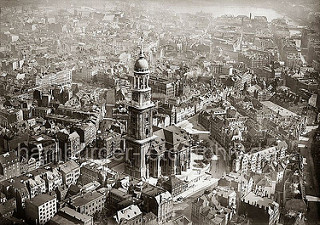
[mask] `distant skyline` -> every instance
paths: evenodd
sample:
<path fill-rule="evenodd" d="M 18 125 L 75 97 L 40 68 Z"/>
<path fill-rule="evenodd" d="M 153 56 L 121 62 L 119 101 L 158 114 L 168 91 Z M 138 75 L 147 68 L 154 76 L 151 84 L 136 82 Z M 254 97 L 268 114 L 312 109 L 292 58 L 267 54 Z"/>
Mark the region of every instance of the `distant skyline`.
<path fill-rule="evenodd" d="M 54 1 L 48 0 L 0 0 L 0 7 L 15 6 L 26 6 L 30 5 L 37 6 L 53 6 L 61 8 L 66 8 L 72 5 L 76 7 L 85 6 L 103 9 L 106 5 L 113 6 L 130 3 L 135 4 L 142 4 L 145 6 L 143 10 L 161 7 L 166 4 L 166 9 L 171 9 L 179 13 L 193 13 L 200 12 L 211 13 L 215 16 L 219 16 L 227 14 L 236 16 L 239 15 L 249 15 L 251 12 L 253 16 L 261 16 L 263 15 L 267 17 L 269 21 L 276 18 L 281 18 L 285 16 L 292 17 L 297 17 L 295 19 L 305 20 L 308 16 L 309 12 L 320 12 L 320 3 L 316 0 L 306 0 L 302 1 L 298 0 L 288 0 L 280 1 L 272 0 L 268 1 L 256 0 L 199 0 L 189 0 L 185 1 L 177 0 L 172 1 L 166 0 L 148 0 L 150 1 L 142 0 L 127 0 L 123 1 L 113 0 L 67 0 L 69 1 L 59 0 Z M 302 5 L 305 9 L 298 13 L 297 12 Z"/>

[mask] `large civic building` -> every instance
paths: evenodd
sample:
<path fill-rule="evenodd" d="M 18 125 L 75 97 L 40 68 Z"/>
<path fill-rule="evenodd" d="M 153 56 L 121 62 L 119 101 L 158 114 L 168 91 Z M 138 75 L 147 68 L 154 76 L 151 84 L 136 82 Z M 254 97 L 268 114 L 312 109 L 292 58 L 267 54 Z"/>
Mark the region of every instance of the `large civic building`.
<path fill-rule="evenodd" d="M 189 139 L 186 133 L 175 127 L 161 129 L 157 129 L 157 131 L 153 132 L 152 121 L 152 112 L 154 108 L 154 104 L 151 100 L 151 89 L 149 85 L 149 66 L 147 61 L 144 56 L 143 52 L 141 50 L 139 57 L 135 63 L 134 68 L 132 99 L 128 109 L 129 113 L 127 137 L 125 137 L 126 141 L 126 173 L 134 177 L 148 179 L 146 178 L 153 177 L 157 178 L 161 175 L 165 175 L 180 174 L 190 168 L 190 148 L 188 142 Z"/>

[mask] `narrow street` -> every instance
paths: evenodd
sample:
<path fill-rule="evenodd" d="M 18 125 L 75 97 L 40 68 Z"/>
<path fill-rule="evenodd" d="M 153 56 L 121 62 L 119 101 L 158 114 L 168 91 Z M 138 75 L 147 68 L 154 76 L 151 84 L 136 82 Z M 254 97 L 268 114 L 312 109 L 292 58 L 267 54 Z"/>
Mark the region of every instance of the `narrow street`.
<path fill-rule="evenodd" d="M 185 199 L 181 202 L 180 203 L 174 202 L 174 213 L 173 217 L 176 218 L 180 216 L 180 215 L 184 215 L 185 216 L 189 219 L 191 219 L 191 215 L 192 203 L 195 199 L 203 195 L 203 194 L 205 190 L 199 190 L 187 198 Z M 213 184 L 212 187 L 214 186 Z"/>
<path fill-rule="evenodd" d="M 185 198 L 184 198 L 182 202 L 174 202 L 174 206 L 173 208 L 174 212 L 173 217 L 176 218 L 182 215 L 186 216 L 189 219 L 191 219 L 191 214 L 192 202 L 197 198 L 203 195 L 204 191 L 208 189 L 211 189 L 217 185 L 217 179 L 213 178 L 210 178 L 216 180 L 216 182 L 214 182 L 208 185 L 204 185 L 199 189 L 196 190 L 193 188 L 194 193 Z M 189 122 L 193 124 L 193 128 L 201 131 L 205 131 L 204 127 L 197 123 L 198 119 L 198 114 L 196 114 L 196 115 L 188 119 Z M 209 138 L 210 134 L 206 133 L 200 133 L 199 135 L 199 139 L 201 140 L 205 140 L 209 141 L 211 147 L 214 148 L 217 143 Z M 217 153 L 219 158 L 223 159 L 224 155 L 223 153 L 218 151 Z M 223 167 L 225 167 L 225 163 L 223 163 Z M 204 184 L 209 182 L 202 182 Z M 205 175 L 208 176 L 209 178 L 209 175 Z"/>
<path fill-rule="evenodd" d="M 300 151 L 303 157 L 306 158 L 307 165 L 305 165 L 304 173 L 305 179 L 305 185 L 306 195 L 320 197 L 319 192 L 319 185 L 317 179 L 315 175 L 316 173 L 313 160 L 311 153 L 312 138 L 314 133 L 314 131 L 312 131 L 307 134 L 304 136 L 310 139 L 308 140 L 303 138 L 303 140 L 300 140 L 300 144 L 306 145 L 304 146 L 306 147 L 302 147 L 301 146 Z M 308 207 L 309 205 L 309 210 L 306 216 L 308 225 L 309 224 L 314 224 L 320 221 L 319 214 L 320 203 L 318 202 L 309 202 Z"/>

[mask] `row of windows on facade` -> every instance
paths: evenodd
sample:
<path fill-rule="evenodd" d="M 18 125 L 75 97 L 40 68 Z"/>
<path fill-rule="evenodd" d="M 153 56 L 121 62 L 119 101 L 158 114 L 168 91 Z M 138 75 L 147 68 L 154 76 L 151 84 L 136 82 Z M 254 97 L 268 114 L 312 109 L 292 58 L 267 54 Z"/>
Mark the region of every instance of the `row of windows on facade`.
<path fill-rule="evenodd" d="M 88 209 L 88 207 L 91 207 L 95 205 L 95 202 L 93 202 L 93 203 L 86 206 L 85 208 Z M 101 199 L 99 199 L 98 202 L 101 203 Z M 96 207 L 100 206 L 99 207 L 103 205 L 101 204 L 100 204 Z M 97 202 L 97 204 L 98 204 L 98 203 Z"/>
<path fill-rule="evenodd" d="M 40 211 L 44 210 L 45 208 L 46 207 L 50 205 L 53 205 L 57 202 L 55 201 L 49 201 L 51 202 L 47 202 L 38 208 L 40 208 Z"/>
<path fill-rule="evenodd" d="M 51 208 L 49 212 L 40 212 L 40 219 L 42 217 L 46 217 L 51 215 L 54 214 L 54 213 L 52 209 Z"/>

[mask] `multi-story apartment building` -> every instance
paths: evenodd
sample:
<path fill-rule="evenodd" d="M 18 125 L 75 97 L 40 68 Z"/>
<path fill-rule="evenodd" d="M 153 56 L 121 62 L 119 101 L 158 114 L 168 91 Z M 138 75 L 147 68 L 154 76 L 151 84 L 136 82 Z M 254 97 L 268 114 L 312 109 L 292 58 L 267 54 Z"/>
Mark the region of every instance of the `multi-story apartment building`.
<path fill-rule="evenodd" d="M 158 76 L 157 77 L 151 76 L 149 81 L 150 83 L 150 87 L 151 87 L 153 92 L 151 93 L 153 94 L 157 93 L 158 94 L 163 94 L 166 98 L 170 98 L 175 96 L 176 94 L 176 88 L 177 88 L 175 83 L 169 80 L 162 78 Z"/>
<path fill-rule="evenodd" d="M 174 175 L 170 176 L 168 180 L 167 180 L 162 183 L 162 187 L 166 190 L 170 192 L 173 197 L 178 195 L 185 191 L 186 191 L 187 187 L 188 187 L 188 183 L 185 181 L 181 180 Z"/>
<path fill-rule="evenodd" d="M 247 51 L 249 52 L 245 52 L 238 55 L 238 58 L 239 62 L 243 62 L 246 66 L 246 67 L 253 68 L 257 68 L 262 67 L 268 64 L 270 61 L 269 53 L 264 51 Z"/>
<path fill-rule="evenodd" d="M 48 192 L 56 190 L 56 188 L 61 187 L 63 184 L 63 180 L 62 175 L 58 170 L 57 168 L 53 168 L 52 171 L 46 171 L 43 177 L 44 181 L 45 179 L 46 187 Z"/>
<path fill-rule="evenodd" d="M 171 219 L 173 208 L 173 202 L 171 194 L 169 192 L 154 186 L 148 185 L 149 186 L 142 188 L 141 199 L 145 202 L 145 206 L 144 210 L 147 212 L 151 212 L 155 214 L 157 216 L 158 220 L 158 224 L 162 224 L 166 222 Z"/>
<path fill-rule="evenodd" d="M 239 213 L 243 213 L 246 212 L 247 217 L 251 219 L 253 224 L 264 224 L 273 225 L 278 224 L 280 216 L 280 208 L 278 203 L 266 197 L 262 197 L 258 196 L 252 192 L 251 192 L 246 196 L 244 197 L 240 203 L 239 212 Z"/>
<path fill-rule="evenodd" d="M 109 208 L 109 206 L 111 206 L 115 208 L 116 208 L 117 204 L 127 199 L 133 198 L 132 197 L 132 195 L 131 195 L 126 192 L 125 192 L 122 190 L 114 188 L 113 188 L 109 191 L 108 196 L 106 202 Z"/>
<path fill-rule="evenodd" d="M 285 153 L 288 147 L 288 145 L 284 141 L 282 142 L 278 142 L 277 146 L 268 147 L 268 148 L 261 150 L 253 150 L 250 152 L 237 154 L 236 157 L 233 162 L 233 170 L 236 172 L 240 172 L 245 173 L 249 171 L 257 173 L 262 173 L 263 166 L 263 162 L 271 162 L 277 160 L 279 160 L 285 157 Z"/>
<path fill-rule="evenodd" d="M 304 130 L 306 125 L 306 117 L 298 115 L 297 114 L 278 105 L 270 101 L 263 101 L 261 102 L 262 106 L 263 116 L 262 115 L 261 119 L 267 119 L 268 123 L 270 124 L 274 123 L 282 129 L 279 129 L 280 130 L 292 137 L 297 139 L 301 134 Z"/>
<path fill-rule="evenodd" d="M 225 115 L 212 115 L 210 134 L 211 138 L 219 142 L 222 146 L 226 146 L 231 144 L 231 141 L 238 140 L 242 140 L 243 138 L 242 133 L 247 129 L 245 124 L 248 118 L 247 116 L 243 116 L 235 110 L 231 109 L 227 110 L 227 114 Z"/>
<path fill-rule="evenodd" d="M 12 177 L 19 176 L 20 174 L 20 164 L 17 156 L 15 151 L 10 151 L 12 152 L 3 153 L 5 154 L 0 155 L 0 176 L 3 178 L 0 178 L 0 180 L 4 179 L 4 180 L 8 179 Z"/>
<path fill-rule="evenodd" d="M 70 70 L 64 70 L 54 73 L 47 73 L 39 75 L 36 78 L 36 86 L 43 87 L 47 87 L 53 85 L 58 85 L 65 86 L 69 85 L 70 86 L 72 82 L 72 71 Z"/>
<path fill-rule="evenodd" d="M 98 182 L 103 183 L 103 178 L 101 173 L 100 173 L 101 171 L 97 168 L 98 166 L 94 164 L 89 164 L 85 165 L 80 168 L 81 176 L 81 184 L 84 185 L 88 184 L 89 183 L 94 181 Z"/>
<path fill-rule="evenodd" d="M 225 187 L 217 186 L 214 190 L 217 199 L 223 207 L 234 209 L 236 209 L 236 194 L 235 190 L 231 187 Z"/>
<path fill-rule="evenodd" d="M 36 177 L 30 178 L 26 181 L 27 185 L 30 195 L 31 198 L 33 198 L 38 195 L 44 193 L 46 193 L 46 185 L 45 180 L 42 179 L 40 175 L 37 175 Z M 27 174 L 27 176 L 32 176 L 31 174 Z"/>
<path fill-rule="evenodd" d="M 68 207 L 61 208 L 58 212 L 49 222 L 50 225 L 62 225 L 66 224 L 73 225 L 93 225 L 93 217 L 83 214 L 80 213 Z"/>
<path fill-rule="evenodd" d="M 218 224 L 220 225 L 224 225 L 228 224 L 230 220 L 231 220 L 234 213 L 232 210 L 221 205 L 214 193 L 210 193 L 197 198 L 192 203 L 191 215 L 191 219 L 194 224 L 207 224 L 214 225 Z"/>
<path fill-rule="evenodd" d="M 1 109 L 0 112 L 0 126 L 7 127 L 8 127 L 13 124 L 17 122 L 21 122 L 23 119 L 23 111 L 20 109 Z"/>
<path fill-rule="evenodd" d="M 56 214 L 57 210 L 57 202 L 55 197 L 46 194 L 42 194 L 35 197 L 29 200 L 29 199 L 26 200 L 26 204 L 25 213 L 27 221 L 29 221 L 34 224 L 39 224 L 41 225 L 46 223 Z"/>
<path fill-rule="evenodd" d="M 79 134 L 75 131 L 71 133 L 70 133 L 66 130 L 61 130 L 61 131 L 57 133 L 57 138 L 59 143 L 60 153 L 60 159 L 63 159 L 61 160 L 66 161 L 74 157 L 78 154 L 81 149 L 80 142 L 80 138 Z"/>
<path fill-rule="evenodd" d="M 252 177 L 249 177 L 245 174 L 243 174 L 231 172 L 221 178 L 218 182 L 218 185 L 221 187 L 230 187 L 234 189 L 240 197 L 242 197 L 246 195 L 252 190 L 253 186 L 253 181 Z"/>
<path fill-rule="evenodd" d="M 83 124 L 80 126 L 78 126 L 71 129 L 72 132 L 75 131 L 79 134 L 80 138 L 80 142 L 86 145 L 90 143 L 94 140 L 96 139 L 96 134 L 97 130 L 95 124 L 94 124 L 91 122 Z"/>
<path fill-rule="evenodd" d="M 39 168 L 40 166 L 49 164 L 55 162 L 57 162 L 58 152 L 58 143 L 56 140 L 49 136 L 42 134 L 41 135 L 37 135 L 33 136 L 30 137 L 28 142 L 21 143 L 20 148 L 20 149 L 25 150 L 19 153 L 24 156 L 32 155 L 36 162 L 36 168 Z"/>
<path fill-rule="evenodd" d="M 191 117 L 196 114 L 196 109 L 194 105 L 192 104 L 183 103 L 178 106 L 175 107 L 175 119 L 174 123 L 178 123 Z"/>
<path fill-rule="evenodd" d="M 85 214 L 90 216 L 97 212 L 101 211 L 103 209 L 105 202 L 106 199 L 104 195 L 96 191 L 92 191 L 94 192 L 89 192 L 84 194 L 84 195 L 74 197 L 71 201 L 70 205 L 73 208 L 78 212 L 82 214 Z"/>
<path fill-rule="evenodd" d="M 50 114 L 52 111 L 52 109 L 51 108 L 43 107 L 34 107 L 32 110 L 32 116 L 36 118 L 40 117 L 42 118 L 46 118 L 46 116 Z"/>
<path fill-rule="evenodd" d="M 69 186 L 72 184 L 76 184 L 77 181 L 80 175 L 80 167 L 75 161 L 71 160 L 59 166 L 60 171 L 62 175 L 63 183 L 68 186 Z"/>

